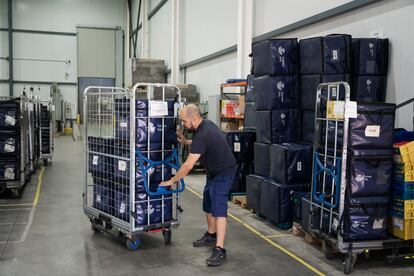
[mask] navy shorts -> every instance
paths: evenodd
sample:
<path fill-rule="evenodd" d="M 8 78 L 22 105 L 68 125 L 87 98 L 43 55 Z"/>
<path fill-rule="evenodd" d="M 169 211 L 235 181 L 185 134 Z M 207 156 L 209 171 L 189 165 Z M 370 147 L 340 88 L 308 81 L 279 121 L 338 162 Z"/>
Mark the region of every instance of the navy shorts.
<path fill-rule="evenodd" d="M 227 217 L 228 201 L 230 189 L 232 185 L 234 179 L 235 173 L 235 169 L 230 169 L 219 173 L 213 177 L 207 177 L 207 182 L 203 194 L 203 211 L 210 214 L 214 217 Z"/>

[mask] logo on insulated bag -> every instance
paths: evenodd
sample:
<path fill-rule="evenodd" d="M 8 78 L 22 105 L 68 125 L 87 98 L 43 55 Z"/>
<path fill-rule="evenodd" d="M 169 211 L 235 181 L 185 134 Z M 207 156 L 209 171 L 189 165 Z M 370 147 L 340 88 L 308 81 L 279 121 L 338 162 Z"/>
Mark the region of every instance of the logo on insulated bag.
<path fill-rule="evenodd" d="M 372 82 L 369 78 L 366 82 L 367 87 L 366 88 L 367 92 L 370 93 L 371 93 L 371 86 Z"/>
<path fill-rule="evenodd" d="M 285 126 L 286 126 L 286 122 L 285 120 L 286 116 L 285 113 L 281 113 L 280 118 L 281 116 L 282 121 L 282 125 Z"/>
<path fill-rule="evenodd" d="M 369 44 L 370 51 L 369 49 L 370 53 L 370 54 L 373 58 L 374 54 L 374 45 L 371 41 Z"/>
<path fill-rule="evenodd" d="M 284 57 L 286 50 L 283 46 L 279 46 L 278 49 L 278 53 L 280 57 L 279 56 L 279 61 L 282 65 L 282 67 L 285 67 L 285 61 Z"/>
<path fill-rule="evenodd" d="M 283 97 L 284 95 L 283 90 L 285 86 L 284 82 L 280 81 L 277 82 L 278 96 L 281 100 L 281 102 L 284 102 L 284 97 Z"/>

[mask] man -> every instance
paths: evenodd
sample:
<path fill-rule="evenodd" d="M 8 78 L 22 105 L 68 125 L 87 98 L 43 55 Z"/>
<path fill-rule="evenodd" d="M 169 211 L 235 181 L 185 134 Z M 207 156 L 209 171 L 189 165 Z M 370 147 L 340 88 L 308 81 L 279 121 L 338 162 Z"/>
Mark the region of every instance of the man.
<path fill-rule="evenodd" d="M 178 141 L 185 145 L 191 145 L 191 150 L 187 159 L 173 178 L 160 184 L 163 186 L 171 186 L 189 173 L 199 158 L 202 165 L 207 170 L 207 180 L 203 194 L 203 210 L 206 214 L 208 229 L 204 236 L 193 242 L 193 247 L 198 247 L 215 245 L 212 256 L 205 261 L 208 266 L 218 266 L 224 263 L 226 259 L 226 251 L 224 248 L 224 244 L 227 222 L 227 204 L 230 188 L 234 178 L 236 165 L 236 161 L 229 146 L 225 140 L 218 127 L 211 121 L 202 119 L 199 108 L 193 104 L 189 104 L 181 110 L 179 116 L 184 127 L 195 133 L 192 141 L 188 140 L 184 137 L 182 130 L 177 130 Z"/>

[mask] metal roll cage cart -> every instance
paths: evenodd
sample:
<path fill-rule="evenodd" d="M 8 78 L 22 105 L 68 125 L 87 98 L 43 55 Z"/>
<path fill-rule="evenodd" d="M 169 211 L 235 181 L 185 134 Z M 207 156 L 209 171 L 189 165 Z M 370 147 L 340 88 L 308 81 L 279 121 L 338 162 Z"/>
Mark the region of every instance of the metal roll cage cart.
<path fill-rule="evenodd" d="M 179 226 L 181 218 L 180 194 L 185 190 L 185 184 L 182 179 L 170 188 L 158 187 L 155 192 L 151 187 L 152 179 L 151 177 L 155 167 L 161 167 L 161 181 L 165 181 L 164 169 L 169 168 L 177 170 L 180 166 L 176 147 L 164 148 L 165 119 L 170 119 L 174 121 L 177 117 L 177 106 L 175 106 L 173 115 L 151 116 L 151 107 L 154 87 L 161 87 L 163 92 L 162 102 L 165 102 L 165 91 L 169 86 L 177 90 L 178 105 L 181 103 L 181 92 L 177 86 L 168 84 L 138 83 L 130 90 L 113 87 L 87 87 L 84 92 L 85 169 L 84 178 L 83 207 L 85 215 L 90 219 L 92 230 L 96 232 L 106 232 L 115 233 L 125 240 L 127 248 L 134 250 L 138 248 L 140 244 L 139 235 L 145 232 L 162 232 L 165 244 L 170 244 L 172 229 Z M 95 185 L 96 180 L 107 182 L 108 187 L 113 188 L 109 192 L 110 202 L 96 206 Z M 151 120 L 155 119 L 161 119 L 162 123 L 161 135 L 161 149 L 152 149 L 150 131 L 153 127 Z M 91 171 L 91 164 L 99 159 L 95 154 L 106 160 L 106 171 L 101 173 L 99 180 Z M 96 137 L 109 141 L 113 144 L 102 153 L 91 147 L 91 140 Z M 142 89 L 146 89 L 146 96 L 142 98 L 148 101 L 148 115 L 140 113 L 137 117 L 137 101 L 142 95 Z M 137 146 L 136 133 L 142 129 L 142 125 L 137 125 L 138 121 L 142 123 L 143 119 L 146 124 L 146 146 Z M 161 201 L 161 219 L 153 223 L 151 214 Z M 171 219 L 166 219 L 166 202 L 171 204 L 170 213 Z M 118 174 L 109 170 L 110 166 L 119 168 L 122 163 L 122 171 Z M 152 160 L 151 157 L 153 153 L 161 154 L 162 160 Z M 116 205 L 122 196 L 126 199 L 126 204 Z M 138 213 L 145 222 L 137 223 Z M 136 190 L 143 186 L 145 190 Z M 126 195 L 120 196 L 120 190 Z M 120 128 L 126 131 L 120 132 Z M 115 209 L 117 205 L 122 207 Z"/>
<path fill-rule="evenodd" d="M 312 214 L 320 213 L 316 227 L 310 228 L 311 234 L 322 240 L 322 248 L 327 259 L 332 258 L 335 252 L 345 254 L 344 269 L 344 274 L 350 274 L 357 259 L 358 254 L 363 253 L 368 257 L 370 250 L 376 250 L 391 249 L 393 254 L 386 259 L 391 260 L 400 256 L 399 249 L 413 246 L 413 241 L 400 240 L 392 237 L 382 240 L 350 241 L 345 241 L 343 237 L 343 226 L 345 202 L 345 197 L 347 186 L 348 176 L 347 165 L 349 115 L 356 112 L 350 104 L 350 88 L 348 83 L 344 82 L 320 83 L 317 89 L 315 115 L 315 130 L 313 156 L 313 165 L 309 222 L 311 226 Z M 329 102 L 342 110 L 342 117 L 328 116 L 327 106 Z M 342 132 L 342 138 L 338 134 Z"/>
<path fill-rule="evenodd" d="M 52 109 L 52 97 L 47 101 L 40 101 L 40 105 L 39 109 L 40 115 L 40 127 L 39 136 L 40 146 L 39 144 L 40 150 L 40 155 L 39 160 L 43 160 L 44 167 L 45 166 L 52 162 L 53 153 L 54 149 L 53 130 Z M 44 105 L 47 111 L 48 117 L 48 124 L 44 124 L 44 118 L 42 118 L 44 114 L 42 108 Z M 47 136 L 49 137 L 49 144 L 47 148 L 44 148 L 43 145 L 46 142 L 42 139 Z"/>

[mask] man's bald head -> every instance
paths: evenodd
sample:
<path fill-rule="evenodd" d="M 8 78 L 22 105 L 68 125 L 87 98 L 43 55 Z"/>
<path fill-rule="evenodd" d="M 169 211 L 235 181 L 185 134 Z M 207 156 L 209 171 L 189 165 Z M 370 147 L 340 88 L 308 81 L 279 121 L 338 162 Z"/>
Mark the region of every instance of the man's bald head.
<path fill-rule="evenodd" d="M 185 128 L 190 129 L 188 130 L 193 130 L 197 129 L 197 128 L 202 121 L 200 108 L 197 105 L 193 104 L 188 104 L 181 109 L 179 116 L 181 121 Z"/>
<path fill-rule="evenodd" d="M 193 104 L 189 104 L 185 106 L 184 106 L 181 112 L 183 112 L 183 115 L 190 118 L 194 116 L 197 117 L 201 117 L 201 113 L 200 109 L 197 105 Z"/>

